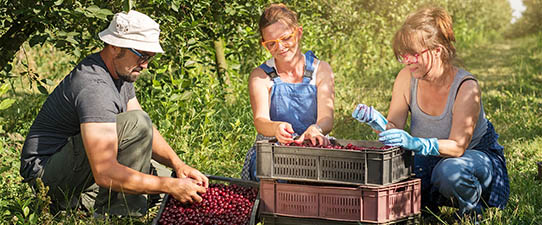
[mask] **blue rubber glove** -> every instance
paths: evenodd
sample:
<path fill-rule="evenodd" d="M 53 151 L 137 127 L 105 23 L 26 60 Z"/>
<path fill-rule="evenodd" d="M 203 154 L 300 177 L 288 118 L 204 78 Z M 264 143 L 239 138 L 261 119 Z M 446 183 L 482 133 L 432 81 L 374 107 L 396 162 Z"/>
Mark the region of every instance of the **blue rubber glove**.
<path fill-rule="evenodd" d="M 423 138 L 413 137 L 405 131 L 400 129 L 392 129 L 379 133 L 379 141 L 386 145 L 391 146 L 399 146 L 409 150 L 413 151 L 417 154 L 426 156 L 427 155 L 437 156 L 440 155 L 438 149 L 439 147 L 437 138 Z"/>
<path fill-rule="evenodd" d="M 366 123 L 370 126 L 375 130 L 382 131 L 384 131 L 388 122 L 384 116 L 379 112 L 372 107 L 373 106 L 369 107 L 366 105 L 362 104 L 358 104 L 355 110 L 352 114 L 352 116 L 356 119 L 361 122 Z"/>

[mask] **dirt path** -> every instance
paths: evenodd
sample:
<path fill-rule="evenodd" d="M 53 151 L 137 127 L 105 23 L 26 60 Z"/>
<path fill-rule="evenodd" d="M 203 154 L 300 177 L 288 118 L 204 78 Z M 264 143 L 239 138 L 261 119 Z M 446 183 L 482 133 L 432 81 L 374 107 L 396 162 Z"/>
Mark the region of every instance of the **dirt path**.
<path fill-rule="evenodd" d="M 505 42 L 504 41 L 499 43 L 493 43 L 476 47 L 477 48 L 472 49 L 469 55 L 464 56 L 460 54 L 461 59 L 466 69 L 476 76 L 478 78 L 483 89 L 494 89 L 500 86 L 505 86 L 508 80 L 517 76 L 518 75 L 514 68 L 513 62 L 517 60 L 519 54 L 521 54 L 517 44 Z"/>

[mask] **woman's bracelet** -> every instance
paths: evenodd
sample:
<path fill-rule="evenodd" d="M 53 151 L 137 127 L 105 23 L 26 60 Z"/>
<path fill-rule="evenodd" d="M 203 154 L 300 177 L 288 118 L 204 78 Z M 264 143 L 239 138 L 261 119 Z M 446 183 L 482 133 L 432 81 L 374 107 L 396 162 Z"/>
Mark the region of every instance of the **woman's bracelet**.
<path fill-rule="evenodd" d="M 322 129 L 319 125 L 315 123 L 314 125 L 317 130 L 321 133 L 323 134 L 323 130 Z"/>

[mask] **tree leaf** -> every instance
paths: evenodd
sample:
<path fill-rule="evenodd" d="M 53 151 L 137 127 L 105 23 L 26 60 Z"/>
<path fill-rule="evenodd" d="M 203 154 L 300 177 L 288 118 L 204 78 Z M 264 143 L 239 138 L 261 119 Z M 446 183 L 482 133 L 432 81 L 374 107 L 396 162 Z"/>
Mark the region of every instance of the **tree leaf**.
<path fill-rule="evenodd" d="M 0 104 L 0 110 L 4 110 L 12 106 L 13 104 L 17 100 L 9 98 L 8 99 L 4 99 Z"/>
<path fill-rule="evenodd" d="M 12 65 L 11 64 L 7 64 L 3 69 L 4 71 L 9 72 L 12 70 Z"/>
<path fill-rule="evenodd" d="M 167 110 L 167 114 L 171 114 L 173 112 L 178 110 L 178 107 L 171 107 Z"/>
<path fill-rule="evenodd" d="M 182 101 L 190 99 L 191 95 L 192 97 L 192 93 L 191 91 L 188 91 L 184 92 L 181 96 L 180 100 Z"/>
<path fill-rule="evenodd" d="M 169 100 L 169 101 L 173 102 L 178 100 L 178 98 L 179 100 L 181 96 L 178 94 L 172 94 Z"/>
<path fill-rule="evenodd" d="M 178 12 L 180 4 L 178 1 L 172 1 L 171 4 L 171 9 L 176 12 Z"/>
<path fill-rule="evenodd" d="M 0 174 L 1 174 L 9 170 L 10 169 L 12 168 L 9 166 L 2 166 L 4 167 L 0 167 Z M 9 209 L 8 211 L 7 209 L 4 213 L 5 216 L 7 212 L 7 215 L 11 214 L 10 213 Z"/>
<path fill-rule="evenodd" d="M 88 7 L 87 6 L 86 10 L 92 13 L 97 13 L 100 9 L 99 7 L 95 5 L 92 5 Z"/>
<path fill-rule="evenodd" d="M 44 86 L 40 85 L 39 84 L 38 89 L 40 92 L 41 93 L 45 95 L 48 95 L 49 94 L 47 90 Z"/>
<path fill-rule="evenodd" d="M 47 36 L 45 35 L 34 35 L 29 41 L 29 45 L 32 47 L 36 45 L 37 44 L 43 44 L 47 38 Z"/>
<path fill-rule="evenodd" d="M 184 66 L 186 67 L 191 65 L 197 63 L 197 62 L 193 60 L 189 60 L 185 62 Z"/>
<path fill-rule="evenodd" d="M 63 2 L 63 0 L 58 0 L 53 3 L 57 6 L 58 6 L 62 4 Z"/>
<path fill-rule="evenodd" d="M 45 83 L 50 86 L 55 86 L 56 84 L 53 80 L 49 79 L 45 79 Z"/>
<path fill-rule="evenodd" d="M 0 88 L 0 95 L 2 95 L 6 93 L 8 93 L 6 92 L 10 89 L 10 85 L 6 83 L 4 83 Z"/>
<path fill-rule="evenodd" d="M 108 9 L 100 9 L 97 14 L 97 17 L 103 20 L 107 20 L 107 16 L 112 15 L 113 15 L 112 11 Z"/>
<path fill-rule="evenodd" d="M 132 0 L 124 0 L 123 3 L 123 10 L 126 12 L 130 11 L 133 7 L 133 3 Z"/>
<path fill-rule="evenodd" d="M 84 14 L 86 12 L 81 8 L 76 8 L 74 11 L 81 14 Z"/>
<path fill-rule="evenodd" d="M 64 40 L 67 41 L 73 44 L 77 45 L 79 43 L 71 36 L 68 37 Z"/>
<path fill-rule="evenodd" d="M 24 217 L 27 217 L 29 215 L 30 211 L 29 207 L 27 206 L 26 205 L 23 209 L 23 213 Z"/>
<path fill-rule="evenodd" d="M 78 48 L 74 48 L 73 53 L 76 57 L 80 57 L 81 55 L 81 53 L 79 49 Z"/>

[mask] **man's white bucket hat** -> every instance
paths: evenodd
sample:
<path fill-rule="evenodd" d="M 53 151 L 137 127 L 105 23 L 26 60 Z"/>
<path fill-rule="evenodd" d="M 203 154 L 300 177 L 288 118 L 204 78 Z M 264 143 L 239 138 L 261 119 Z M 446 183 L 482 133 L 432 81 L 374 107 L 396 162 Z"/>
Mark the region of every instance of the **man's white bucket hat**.
<path fill-rule="evenodd" d="M 119 47 L 128 48 L 132 48 L 144 51 L 158 53 L 163 53 L 163 50 L 160 45 L 159 38 L 160 31 L 159 26 L 156 22 L 146 15 L 133 10 L 130 10 L 127 14 L 123 12 L 115 14 L 115 15 L 108 28 L 99 33 L 99 38 L 107 44 Z"/>

